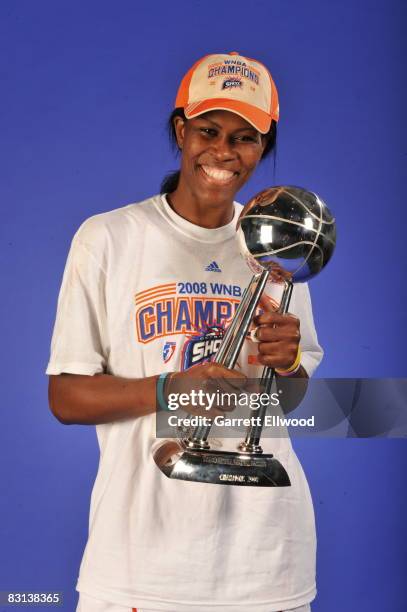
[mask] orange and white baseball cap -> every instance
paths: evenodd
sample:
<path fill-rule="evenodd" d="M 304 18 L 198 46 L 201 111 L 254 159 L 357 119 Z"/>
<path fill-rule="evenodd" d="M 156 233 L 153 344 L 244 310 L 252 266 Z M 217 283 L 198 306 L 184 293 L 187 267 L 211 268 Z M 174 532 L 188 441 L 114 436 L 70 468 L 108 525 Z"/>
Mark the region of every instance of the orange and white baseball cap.
<path fill-rule="evenodd" d="M 175 108 L 183 108 L 185 116 L 189 119 L 212 110 L 225 110 L 233 112 L 241 116 L 263 134 L 269 131 L 272 120 L 278 121 L 279 113 L 278 93 L 271 75 L 265 66 L 256 60 L 244 57 L 235 51 L 228 54 L 214 54 L 208 55 L 196 62 L 183 78 L 176 97 Z"/>

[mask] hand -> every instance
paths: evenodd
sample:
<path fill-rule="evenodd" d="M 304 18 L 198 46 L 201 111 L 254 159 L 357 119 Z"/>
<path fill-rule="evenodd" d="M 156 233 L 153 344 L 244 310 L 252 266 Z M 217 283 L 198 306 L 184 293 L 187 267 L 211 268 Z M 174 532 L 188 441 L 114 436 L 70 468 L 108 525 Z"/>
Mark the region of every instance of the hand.
<path fill-rule="evenodd" d="M 238 395 L 242 392 L 246 384 L 247 380 L 246 376 L 237 370 L 229 369 L 219 364 L 212 362 L 194 366 L 183 372 L 175 373 L 171 375 L 166 386 L 165 391 L 167 398 L 171 394 L 176 394 L 187 393 L 191 396 L 192 392 L 205 394 L 210 395 L 214 398 L 217 392 L 228 394 L 234 393 Z M 181 407 L 187 412 L 195 416 L 205 416 L 209 418 L 213 418 L 233 410 L 235 406 L 232 401 L 230 406 L 226 401 L 220 404 L 215 402 L 211 405 L 209 411 L 205 406 L 209 403 L 205 400 L 203 406 L 201 400 L 198 405 L 190 405 Z"/>
<path fill-rule="evenodd" d="M 258 344 L 258 360 L 262 365 L 282 369 L 287 369 L 291 367 L 297 356 L 301 336 L 300 331 L 300 322 L 298 318 L 291 314 L 280 314 L 274 310 L 268 297 L 263 295 L 259 304 L 265 311 L 261 314 L 256 316 L 252 321 L 257 328 L 255 335 L 256 339 L 260 341 Z"/>

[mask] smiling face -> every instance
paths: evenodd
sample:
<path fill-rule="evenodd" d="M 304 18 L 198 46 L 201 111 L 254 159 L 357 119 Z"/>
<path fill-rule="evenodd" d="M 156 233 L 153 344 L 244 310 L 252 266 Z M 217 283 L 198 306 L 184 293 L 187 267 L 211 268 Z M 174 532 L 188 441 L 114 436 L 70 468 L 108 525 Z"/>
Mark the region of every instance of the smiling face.
<path fill-rule="evenodd" d="M 259 132 L 245 120 L 232 112 L 219 110 L 206 113 L 198 117 L 185 121 L 178 116 L 175 120 L 175 128 L 178 145 L 182 151 L 181 172 L 178 192 L 192 199 L 201 205 L 216 206 L 230 206 L 236 193 L 247 181 L 261 158 L 266 141 Z"/>

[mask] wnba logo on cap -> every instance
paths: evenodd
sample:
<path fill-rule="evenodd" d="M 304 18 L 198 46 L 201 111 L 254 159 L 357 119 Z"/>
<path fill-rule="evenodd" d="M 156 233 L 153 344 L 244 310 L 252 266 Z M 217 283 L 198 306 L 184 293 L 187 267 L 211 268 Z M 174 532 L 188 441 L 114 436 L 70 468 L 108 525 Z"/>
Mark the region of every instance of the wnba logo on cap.
<path fill-rule="evenodd" d="M 223 82 L 222 89 L 228 89 L 233 88 L 242 87 L 242 81 L 241 81 L 238 79 L 228 79 Z"/>

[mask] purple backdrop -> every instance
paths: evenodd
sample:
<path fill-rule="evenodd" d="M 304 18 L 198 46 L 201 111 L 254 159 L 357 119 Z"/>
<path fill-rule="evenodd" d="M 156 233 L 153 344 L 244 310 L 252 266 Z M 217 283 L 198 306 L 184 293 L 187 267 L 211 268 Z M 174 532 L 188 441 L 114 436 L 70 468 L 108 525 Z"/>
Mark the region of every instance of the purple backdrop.
<path fill-rule="evenodd" d="M 304 185 L 319 192 L 336 214 L 339 230 L 337 252 L 327 271 L 311 284 L 318 335 L 327 352 L 318 376 L 406 377 L 405 285 L 403 263 L 405 241 L 402 167 L 405 160 L 404 3 L 400 0 L 285 1 L 219 2 L 65 1 L 3 0 L 0 7 L 1 157 L 2 366 L 3 388 L 1 441 L 0 590 L 64 590 L 66 612 L 75 610 L 75 581 L 86 537 L 89 499 L 98 459 L 94 427 L 62 426 L 48 413 L 45 370 L 58 290 L 69 243 L 79 224 L 88 216 L 155 194 L 163 174 L 178 166 L 166 141 L 165 125 L 180 78 L 193 61 L 208 52 L 236 50 L 264 61 L 270 67 L 280 92 L 281 118 L 275 179 L 270 161 L 265 162 L 241 195 L 241 201 L 272 182 Z M 319 535 L 319 596 L 312 610 L 323 612 L 405 610 L 405 582 L 406 496 L 403 484 L 407 456 L 405 440 L 310 440 L 295 442 L 313 491 Z"/>

